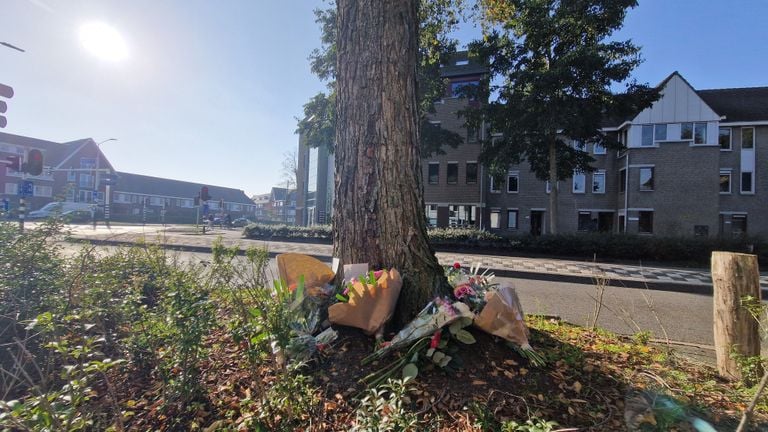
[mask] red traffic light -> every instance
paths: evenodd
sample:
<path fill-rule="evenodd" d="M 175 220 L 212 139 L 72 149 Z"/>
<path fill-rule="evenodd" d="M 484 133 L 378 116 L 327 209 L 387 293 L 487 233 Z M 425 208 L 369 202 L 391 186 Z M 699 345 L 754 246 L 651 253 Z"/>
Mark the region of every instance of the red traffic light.
<path fill-rule="evenodd" d="M 43 156 L 41 150 L 31 149 L 28 154 L 28 159 L 25 171 L 31 175 L 36 176 L 40 175 L 43 170 Z"/>
<path fill-rule="evenodd" d="M 207 186 L 203 186 L 201 189 L 200 198 L 202 201 L 206 201 L 210 200 L 211 196 L 210 198 L 208 187 Z"/>

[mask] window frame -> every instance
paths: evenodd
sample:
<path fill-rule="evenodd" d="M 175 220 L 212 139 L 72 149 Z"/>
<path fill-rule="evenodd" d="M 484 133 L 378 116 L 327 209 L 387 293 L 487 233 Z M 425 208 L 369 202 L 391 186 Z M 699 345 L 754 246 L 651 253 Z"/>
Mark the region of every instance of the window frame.
<path fill-rule="evenodd" d="M 601 144 L 599 143 L 594 143 L 593 146 L 593 154 L 598 155 L 603 155 L 607 154 L 607 148 Z M 600 151 L 598 151 L 598 148 L 603 149 Z"/>
<path fill-rule="evenodd" d="M 467 161 L 465 164 L 465 180 L 466 184 L 477 184 L 478 174 L 478 165 L 477 161 Z M 471 181 L 470 182 L 470 177 L 469 172 L 470 174 L 469 166 L 471 165 L 475 166 L 474 167 L 474 176 L 473 176 Z"/>
<path fill-rule="evenodd" d="M 451 185 L 455 185 L 459 183 L 459 162 L 455 162 L 451 161 L 453 162 L 447 162 L 446 179 L 447 184 Z M 455 171 L 455 177 L 453 181 L 451 181 L 451 168 L 453 167 Z"/>
<path fill-rule="evenodd" d="M 501 192 L 500 186 L 498 189 L 495 189 L 496 186 L 495 181 L 493 176 L 489 176 L 489 193 L 498 194 L 502 193 Z"/>
<path fill-rule="evenodd" d="M 655 167 L 640 167 L 638 171 L 639 179 L 639 191 L 644 192 L 651 192 L 655 190 Z M 645 187 L 643 180 L 643 171 L 650 171 L 650 187 Z M 644 182 L 647 183 L 648 181 Z"/>
<path fill-rule="evenodd" d="M 518 230 L 519 228 L 519 209 L 507 209 L 507 229 L 510 230 Z M 514 226 L 510 226 L 510 217 L 514 212 Z"/>
<path fill-rule="evenodd" d="M 599 170 L 592 173 L 592 194 L 606 194 L 606 180 L 607 178 L 605 170 Z M 596 177 L 602 177 L 602 181 L 601 188 L 595 191 Z"/>
<path fill-rule="evenodd" d="M 428 184 L 433 185 L 435 185 L 439 184 L 439 180 L 440 162 L 429 162 L 428 165 L 428 173 L 427 177 L 428 181 Z M 437 172 L 435 174 L 435 179 L 436 180 L 432 181 L 432 168 L 434 165 L 437 169 Z"/>
<path fill-rule="evenodd" d="M 732 171 L 730 170 L 721 170 L 719 174 L 720 178 L 719 185 L 719 194 L 722 195 L 728 195 L 732 194 L 732 181 L 733 183 L 732 175 Z M 728 178 L 728 190 L 723 192 L 722 187 L 723 183 L 722 180 L 726 175 Z"/>
<path fill-rule="evenodd" d="M 619 193 L 626 193 L 627 185 L 627 169 L 622 167 L 619 171 Z"/>
<path fill-rule="evenodd" d="M 753 171 L 742 171 L 740 174 L 740 194 L 745 195 L 755 195 L 755 176 Z M 745 182 L 744 181 L 744 174 L 750 174 L 750 179 L 749 183 L 750 189 L 748 190 L 744 189 Z"/>
<path fill-rule="evenodd" d="M 653 234 L 653 220 L 654 218 L 653 211 L 638 211 L 638 234 Z M 643 230 L 643 216 L 650 217 L 649 226 L 649 230 Z"/>
<path fill-rule="evenodd" d="M 665 123 L 661 123 L 657 124 L 654 124 L 653 135 L 653 139 L 654 143 L 661 141 L 667 141 L 668 139 L 668 125 Z M 659 132 L 662 128 L 663 126 L 663 138 L 659 138 Z"/>
<path fill-rule="evenodd" d="M 589 227 L 592 222 L 592 213 L 588 211 L 577 211 L 577 232 L 588 232 L 590 231 Z M 581 224 L 583 215 L 587 217 L 587 221 L 586 225 Z"/>
<path fill-rule="evenodd" d="M 489 215 L 489 227 L 492 229 L 500 229 L 500 220 L 501 210 L 499 209 L 491 209 Z M 496 216 L 495 225 L 494 222 L 494 214 Z"/>
<path fill-rule="evenodd" d="M 721 151 L 732 151 L 733 145 L 732 140 L 733 136 L 733 132 L 731 127 L 719 127 L 718 132 L 718 142 Z M 723 136 L 723 131 L 727 131 L 728 141 L 728 147 L 723 147 L 722 139 L 724 135 Z"/>
<path fill-rule="evenodd" d="M 640 147 L 653 147 L 655 144 L 655 124 L 645 124 L 641 126 L 641 134 Z M 650 137 L 649 143 L 646 143 Z"/>
<path fill-rule="evenodd" d="M 515 194 L 519 193 L 520 189 L 520 180 L 519 171 L 509 171 L 507 174 L 507 193 Z M 512 183 L 510 180 L 514 178 L 515 180 L 515 189 L 513 190 L 511 189 Z"/>
<path fill-rule="evenodd" d="M 586 192 L 586 177 L 585 173 L 581 172 L 577 173 L 575 171 L 572 177 L 572 193 L 575 194 L 585 194 Z M 577 178 L 581 178 L 581 183 L 583 187 L 582 191 L 578 191 L 576 187 L 577 185 Z"/>
<path fill-rule="evenodd" d="M 749 150 L 754 150 L 755 142 L 755 128 L 753 127 L 742 127 L 741 130 L 741 149 L 744 150 L 744 149 Z M 748 130 L 752 131 L 751 132 L 751 143 L 749 147 L 744 147 L 745 139 L 744 141 L 745 133 Z"/>
<path fill-rule="evenodd" d="M 707 145 L 707 122 L 693 122 L 693 145 Z M 697 131 L 703 131 L 702 140 L 700 143 L 697 139 L 698 137 Z"/>

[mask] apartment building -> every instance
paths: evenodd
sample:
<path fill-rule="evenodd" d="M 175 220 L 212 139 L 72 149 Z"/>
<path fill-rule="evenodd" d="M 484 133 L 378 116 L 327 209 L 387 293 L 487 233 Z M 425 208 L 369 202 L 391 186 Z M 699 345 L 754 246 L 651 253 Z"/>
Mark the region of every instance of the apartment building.
<path fill-rule="evenodd" d="M 661 96 L 653 105 L 630 118 L 607 120 L 603 132 L 616 135 L 626 148 L 618 152 L 596 145 L 571 141 L 571 145 L 590 154 L 595 159 L 593 173 L 577 173 L 553 186 L 558 188 L 558 227 L 560 232 L 605 232 L 671 236 L 736 237 L 745 235 L 768 236 L 768 87 L 696 90 L 677 71 L 658 84 Z M 462 86 L 477 84 L 485 71 L 483 66 L 472 62 L 465 52 L 458 54 L 453 63 L 442 67 L 447 89 L 445 97 L 435 104 L 435 113 L 430 116 L 431 122 L 465 137 L 465 143 L 456 148 L 443 147 L 445 154 L 425 156 L 422 161 L 426 217 L 430 225 L 439 227 L 472 226 L 505 234 L 543 234 L 550 231 L 548 214 L 550 183 L 537 179 L 526 163 L 511 167 L 501 183 L 493 180 L 478 161 L 481 148 L 480 141 L 489 132 L 468 130 L 457 113 L 473 101 L 459 96 Z M 332 187 L 332 176 L 312 174 L 317 188 Z M 310 170 L 305 163 L 303 170 L 306 178 Z M 308 152 L 306 146 L 299 145 L 300 152 Z M 304 206 L 300 193 L 299 207 Z"/>
<path fill-rule="evenodd" d="M 561 232 L 600 231 L 670 236 L 717 236 L 768 235 L 768 177 L 762 170 L 768 169 L 768 88 L 740 88 L 697 91 L 676 71 L 659 84 L 661 96 L 653 105 L 631 118 L 617 121 L 604 128 L 605 133 L 616 134 L 627 148 L 618 152 L 576 142 L 571 144 L 590 153 L 596 160 L 594 173 L 575 173 L 569 180 L 559 182 L 558 228 Z M 511 167 L 504 186 L 489 185 L 487 191 L 488 228 L 496 231 L 539 234 L 547 231 L 548 183 L 536 179 L 525 164 Z"/>

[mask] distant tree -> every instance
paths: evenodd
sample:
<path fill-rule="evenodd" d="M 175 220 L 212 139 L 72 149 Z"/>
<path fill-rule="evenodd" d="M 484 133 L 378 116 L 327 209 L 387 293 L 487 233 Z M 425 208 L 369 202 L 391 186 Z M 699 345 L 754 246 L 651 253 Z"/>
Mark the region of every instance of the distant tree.
<path fill-rule="evenodd" d="M 555 181 L 570 178 L 574 172 L 591 172 L 594 158 L 570 145 L 569 138 L 589 144 L 598 143 L 610 149 L 619 149 L 621 145 L 616 138 L 602 133 L 601 124 L 608 117 L 623 118 L 648 106 L 659 97 L 657 89 L 631 81 L 619 95 L 611 90 L 612 86 L 627 81 L 633 69 L 641 62 L 640 49 L 629 41 L 610 40 L 613 32 L 622 26 L 627 10 L 637 5 L 636 0 L 478 0 L 478 6 L 486 31 L 483 40 L 473 43 L 470 50 L 489 66 L 490 73 L 479 88 L 495 99 L 464 112 L 469 123 L 477 127 L 485 121 L 491 131 L 502 136 L 484 139 L 481 160 L 498 179 L 512 165 L 527 161 L 538 178 L 552 183 L 549 206 L 551 232 L 557 233 L 557 212 L 558 192 Z"/>
<path fill-rule="evenodd" d="M 419 0 L 337 0 L 338 28 L 336 43 L 336 101 L 335 150 L 336 173 L 334 211 L 334 254 L 344 263 L 366 262 L 374 268 L 396 267 L 402 273 L 404 282 L 396 312 L 396 321 L 401 324 L 410 320 L 435 294 L 447 292 L 447 282 L 427 239 L 419 146 L 417 71 L 419 44 Z"/>
<path fill-rule="evenodd" d="M 283 153 L 282 169 L 281 173 L 287 187 L 287 189 L 295 189 L 298 184 L 299 171 L 298 160 L 298 154 L 297 149 Z"/>
<path fill-rule="evenodd" d="M 464 9 L 464 0 L 420 0 L 419 19 L 419 44 L 417 74 L 418 80 L 418 90 L 419 125 L 423 132 L 420 136 L 420 149 L 423 156 L 434 154 L 443 154 L 445 146 L 455 148 L 463 142 L 463 136 L 428 122 L 427 115 L 434 112 L 434 102 L 442 98 L 445 90 L 445 82 L 440 75 L 440 65 L 455 52 L 456 41 L 449 37 L 449 33 L 456 28 Z M 324 146 L 333 152 L 334 144 L 336 119 L 335 110 L 335 87 L 337 55 L 336 41 L 337 29 L 337 15 L 336 7 L 315 10 L 316 21 L 321 29 L 321 47 L 314 50 L 310 56 L 311 71 L 328 84 L 328 92 L 319 92 L 304 105 L 304 117 L 299 119 L 296 132 L 306 138 L 307 145 L 314 147 Z"/>

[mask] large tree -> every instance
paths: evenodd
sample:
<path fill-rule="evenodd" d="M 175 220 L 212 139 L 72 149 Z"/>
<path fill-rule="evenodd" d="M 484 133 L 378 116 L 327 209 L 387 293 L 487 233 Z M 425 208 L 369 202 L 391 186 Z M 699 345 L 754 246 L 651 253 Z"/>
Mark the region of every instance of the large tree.
<path fill-rule="evenodd" d="M 494 99 L 465 113 L 470 123 L 477 126 L 485 121 L 491 132 L 502 134 L 484 141 L 481 159 L 498 179 L 512 165 L 527 161 L 538 178 L 552 183 L 569 178 L 576 172 L 591 172 L 593 159 L 589 154 L 570 145 L 570 139 L 617 149 L 622 146 L 615 137 L 602 133 L 602 123 L 609 118 L 623 118 L 648 106 L 658 98 L 658 90 L 629 80 L 631 72 L 641 61 L 638 48 L 629 41 L 611 40 L 613 33 L 622 26 L 627 10 L 637 5 L 637 0 L 479 0 L 478 4 L 487 32 L 482 40 L 472 44 L 471 48 L 488 66 L 490 72 L 482 87 Z M 558 188 L 552 186 L 549 203 L 550 231 L 557 234 L 557 214 Z M 612 91 L 612 86 L 625 82 L 625 91 L 618 93 Z"/>
<path fill-rule="evenodd" d="M 419 117 L 417 79 L 417 61 L 419 42 L 419 0 L 337 0 L 336 87 L 335 163 L 336 167 L 334 217 L 334 254 L 344 263 L 367 262 L 374 268 L 395 267 L 402 273 L 404 282 L 397 308 L 396 319 L 400 324 L 413 317 L 431 297 L 445 289 L 446 280 L 427 239 L 419 146 Z"/>

